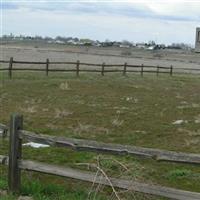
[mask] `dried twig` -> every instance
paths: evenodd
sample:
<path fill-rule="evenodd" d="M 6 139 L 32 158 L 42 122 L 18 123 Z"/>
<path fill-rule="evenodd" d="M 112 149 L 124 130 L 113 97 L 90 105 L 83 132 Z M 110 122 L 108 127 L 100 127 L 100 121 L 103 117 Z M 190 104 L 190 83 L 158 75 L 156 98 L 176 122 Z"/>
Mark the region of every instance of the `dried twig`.
<path fill-rule="evenodd" d="M 128 171 L 129 171 L 128 167 L 121 162 L 113 158 L 109 158 L 111 157 L 107 158 L 102 158 L 100 159 L 106 160 L 110 160 L 116 162 L 118 164 L 123 168 Z"/>
<path fill-rule="evenodd" d="M 88 194 L 87 199 L 89 199 L 92 192 L 92 190 L 95 184 L 95 181 L 98 175 L 99 171 L 98 169 L 97 171 L 94 178 L 92 185 Z"/>
<path fill-rule="evenodd" d="M 120 200 L 120 198 L 117 193 L 117 192 L 114 187 L 110 179 L 107 175 L 105 171 L 99 166 L 94 164 L 84 163 L 77 163 L 77 165 L 83 165 L 88 166 L 94 168 L 95 168 L 101 172 L 104 176 L 108 182 L 117 199 Z"/>

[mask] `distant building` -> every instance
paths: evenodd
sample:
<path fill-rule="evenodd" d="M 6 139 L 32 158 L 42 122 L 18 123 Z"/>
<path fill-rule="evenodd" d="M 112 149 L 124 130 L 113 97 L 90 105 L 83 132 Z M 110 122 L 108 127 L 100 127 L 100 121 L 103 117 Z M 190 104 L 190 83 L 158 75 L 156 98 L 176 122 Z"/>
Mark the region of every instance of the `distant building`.
<path fill-rule="evenodd" d="M 197 28 L 196 29 L 196 38 L 195 47 L 195 51 L 200 53 L 200 27 L 199 27 Z"/>
<path fill-rule="evenodd" d="M 60 40 L 56 40 L 55 43 L 58 44 L 65 44 L 65 42 Z"/>
<path fill-rule="evenodd" d="M 125 48 L 130 48 L 130 45 L 126 44 L 120 44 L 120 46 L 118 47 Z"/>
<path fill-rule="evenodd" d="M 143 49 L 147 47 L 146 46 L 145 43 L 136 43 L 136 47 L 139 48 Z"/>

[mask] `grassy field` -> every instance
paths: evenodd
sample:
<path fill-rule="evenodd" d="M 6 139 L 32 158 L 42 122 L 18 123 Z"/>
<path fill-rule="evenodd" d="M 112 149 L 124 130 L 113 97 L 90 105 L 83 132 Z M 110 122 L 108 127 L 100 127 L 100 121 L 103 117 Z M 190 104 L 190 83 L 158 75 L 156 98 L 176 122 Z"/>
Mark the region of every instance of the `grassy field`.
<path fill-rule="evenodd" d="M 0 123 L 8 124 L 11 113 L 16 112 L 23 114 L 24 118 L 24 129 L 46 134 L 88 139 L 112 143 L 116 143 L 150 147 L 183 152 L 200 153 L 200 78 L 196 76 L 178 76 L 174 77 L 164 76 L 146 76 L 142 78 L 137 75 L 129 75 L 125 77 L 116 74 L 103 76 L 83 74 L 78 78 L 73 74 L 51 74 L 47 77 L 39 73 L 14 73 L 13 79 L 8 81 L 7 74 L 1 74 L 0 97 L 1 114 Z M 33 149 L 29 147 L 23 147 L 23 155 L 25 159 L 31 159 L 64 166 L 72 166 L 76 168 L 87 169 L 87 167 L 78 165 L 82 163 L 95 163 L 100 162 L 101 167 L 111 176 L 132 179 L 147 183 L 158 184 L 193 191 L 200 192 L 200 166 L 169 163 L 127 156 L 118 156 L 98 155 L 94 153 L 77 152 L 67 149 L 57 148 Z M 24 172 L 22 193 L 32 195 L 36 199 L 115 199 L 111 189 L 96 186 L 92 188 L 91 184 L 30 172 Z M 162 198 L 130 192 L 119 192 L 120 199 L 165 199 Z M 6 188 L 6 169 L 1 166 L 0 188 Z M 7 149 L 8 142 L 0 140 L 0 154 L 7 154 Z M 13 199 L 16 197 L 5 197 L 5 199 Z"/>

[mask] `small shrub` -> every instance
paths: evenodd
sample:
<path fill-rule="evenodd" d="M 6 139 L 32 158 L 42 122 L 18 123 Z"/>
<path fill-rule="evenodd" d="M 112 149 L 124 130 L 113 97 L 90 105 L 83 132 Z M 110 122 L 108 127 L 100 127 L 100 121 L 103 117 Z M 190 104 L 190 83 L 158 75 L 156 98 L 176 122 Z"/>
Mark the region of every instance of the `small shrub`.
<path fill-rule="evenodd" d="M 190 170 L 184 169 L 177 169 L 170 171 L 167 176 L 169 178 L 173 178 L 186 177 L 190 176 L 192 172 Z"/>

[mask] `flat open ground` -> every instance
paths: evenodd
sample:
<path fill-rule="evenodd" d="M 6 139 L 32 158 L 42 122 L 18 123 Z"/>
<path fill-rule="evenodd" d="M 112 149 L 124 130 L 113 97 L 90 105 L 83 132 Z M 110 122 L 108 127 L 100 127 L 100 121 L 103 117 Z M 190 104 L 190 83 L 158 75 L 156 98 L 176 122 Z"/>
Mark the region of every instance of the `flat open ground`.
<path fill-rule="evenodd" d="M 16 112 L 24 114 L 24 129 L 45 134 L 89 139 L 99 141 L 150 147 L 183 152 L 200 153 L 200 78 L 196 76 L 163 76 L 148 75 L 143 78 L 137 75 L 129 75 L 125 77 L 115 74 L 105 76 L 82 74 L 78 78 L 73 74 L 51 74 L 47 77 L 42 73 L 14 73 L 13 79 L 8 81 L 7 74 L 1 74 L 0 97 L 1 114 L 0 123 L 8 124 L 11 113 Z M 124 178 L 137 180 L 142 182 L 162 185 L 191 191 L 200 192 L 200 166 L 159 162 L 149 159 L 143 159 L 127 156 L 107 156 L 100 155 L 101 165 L 108 174 L 115 177 L 119 175 Z M 73 181 L 69 179 L 62 179 L 51 176 L 26 172 L 23 177 L 24 183 L 22 190 L 24 194 L 31 194 L 37 199 L 86 199 L 92 186 L 79 181 Z M 34 149 L 24 146 L 23 153 L 25 159 L 30 159 L 67 166 L 72 166 L 80 169 L 79 163 L 96 163 L 98 155 L 94 153 L 76 152 L 66 149 L 51 148 L 39 149 Z M 163 198 L 130 192 L 118 193 L 122 199 L 165 199 Z M 113 191 L 109 189 L 100 187 L 97 191 L 96 199 L 116 199 L 110 196 Z M 1 167 L 0 189 L 6 187 L 6 169 Z M 7 140 L 1 141 L 0 154 L 7 154 Z M 95 188 L 88 199 L 93 199 L 95 192 Z M 80 167 L 86 170 L 87 167 Z"/>
<path fill-rule="evenodd" d="M 141 64 L 167 67 L 174 66 L 174 72 L 182 72 L 177 68 L 181 68 L 192 69 L 190 68 L 200 69 L 200 54 L 195 53 L 191 51 L 177 50 L 154 50 L 154 51 L 135 48 L 127 49 L 128 48 L 110 47 L 80 47 L 64 45 L 49 44 L 33 43 L 25 43 L 21 42 L 19 43 L 15 43 L 0 45 L 1 52 L 0 60 L 9 60 L 10 57 L 14 57 L 14 60 L 31 61 L 46 61 L 47 57 L 52 61 L 63 61 L 76 62 L 78 59 L 81 62 L 95 63 L 100 64 L 104 62 L 107 64 L 123 64 L 126 62 L 131 65 L 141 65 Z M 36 68 L 39 66 L 37 65 L 28 65 L 29 67 Z M 59 67 L 60 66 L 50 65 L 50 69 L 51 68 Z M 14 67 L 22 67 L 21 65 L 15 64 Z M 3 67 L 8 66 L 5 64 L 0 66 Z M 197 71 L 193 71 L 193 73 L 197 73 Z M 66 66 L 62 66 L 64 68 L 68 67 Z M 75 67 L 73 66 L 68 66 L 69 67 Z"/>

